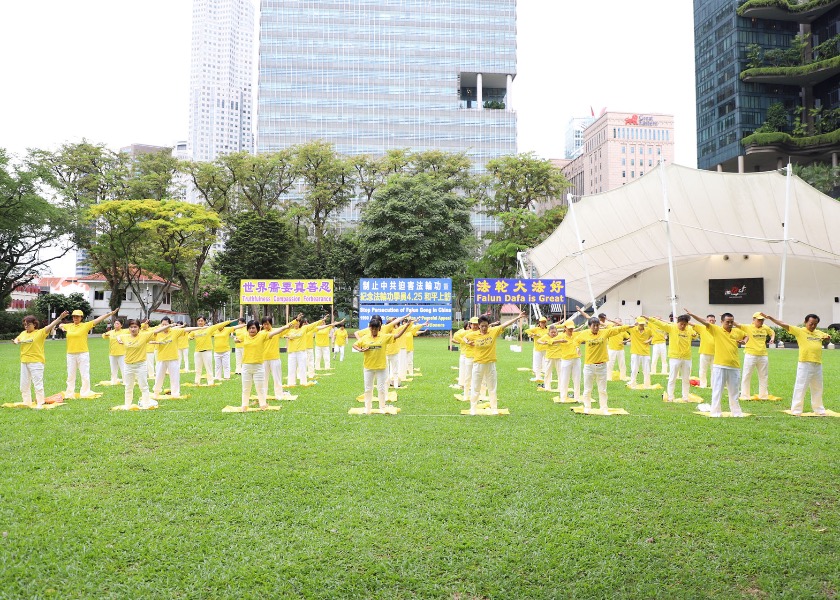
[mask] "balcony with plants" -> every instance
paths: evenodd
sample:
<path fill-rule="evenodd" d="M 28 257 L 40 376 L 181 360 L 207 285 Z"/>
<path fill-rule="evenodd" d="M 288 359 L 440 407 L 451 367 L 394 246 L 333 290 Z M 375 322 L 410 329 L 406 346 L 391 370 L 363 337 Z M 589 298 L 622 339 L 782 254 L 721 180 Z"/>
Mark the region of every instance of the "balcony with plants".
<path fill-rule="evenodd" d="M 795 85 L 803 87 L 815 86 L 840 74 L 840 33 L 811 48 L 809 34 L 798 34 L 793 40 L 789 48 L 764 49 L 758 44 L 747 45 L 747 69 L 741 72 L 740 77 L 743 82 L 789 85 Z"/>
<path fill-rule="evenodd" d="M 783 21 L 789 21 L 801 23 L 808 23 L 812 22 L 836 6 L 840 5 L 840 0 L 746 0 L 737 8 L 737 14 L 742 17 Z"/>

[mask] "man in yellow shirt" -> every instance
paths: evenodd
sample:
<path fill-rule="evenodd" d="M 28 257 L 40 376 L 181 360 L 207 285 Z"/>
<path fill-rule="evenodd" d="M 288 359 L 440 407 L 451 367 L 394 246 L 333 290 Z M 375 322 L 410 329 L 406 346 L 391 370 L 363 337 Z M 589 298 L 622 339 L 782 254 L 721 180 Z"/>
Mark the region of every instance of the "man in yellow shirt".
<path fill-rule="evenodd" d="M 575 334 L 572 343 L 576 345 L 584 344 L 586 349 L 584 363 L 584 389 L 582 399 L 584 406 L 584 413 L 589 414 L 591 411 L 592 391 L 595 384 L 598 388 L 599 404 L 602 414 L 609 415 L 607 385 L 607 362 L 608 358 L 607 345 L 608 338 L 619 335 L 630 330 L 632 326 L 615 326 L 607 328 L 601 328 L 601 323 L 598 317 L 593 317 L 588 320 L 589 329 Z"/>
<path fill-rule="evenodd" d="M 162 395 L 165 378 L 168 373 L 170 384 L 170 393 L 172 397 L 180 397 L 180 352 L 178 348 L 179 343 L 182 338 L 187 338 L 189 333 L 202 328 L 196 327 L 172 327 L 172 320 L 168 317 L 162 317 L 160 325 L 168 325 L 169 328 L 156 334 L 154 338 L 146 343 L 157 346 L 155 381 L 152 393 L 156 396 Z"/>
<path fill-rule="evenodd" d="M 539 382 L 544 380 L 545 357 L 547 346 L 539 340 L 548 334 L 547 322 L 547 318 L 543 316 L 539 319 L 538 324 L 524 331 L 534 342 L 532 365 L 533 377 L 531 381 Z"/>
<path fill-rule="evenodd" d="M 41 408 L 45 402 L 44 381 L 43 381 L 45 361 L 44 343 L 49 334 L 69 313 L 65 310 L 52 322 L 44 328 L 38 329 L 40 323 L 33 315 L 27 315 L 23 320 L 24 331 L 14 339 L 13 343 L 20 346 L 20 359 L 21 363 L 20 376 L 20 390 L 22 397 L 22 402 L 27 406 L 31 406 L 31 387 L 35 388 L 36 405 Z"/>
<path fill-rule="evenodd" d="M 650 369 L 652 373 L 663 374 L 668 374 L 668 367 L 666 355 L 666 339 L 665 332 L 658 328 L 649 326 L 652 335 L 650 343 L 651 347 L 651 362 Z"/>
<path fill-rule="evenodd" d="M 692 338 L 697 335 L 694 330 L 689 324 L 690 319 L 689 315 L 679 315 L 676 323 L 666 322 L 654 317 L 646 317 L 652 325 L 668 333 L 669 360 L 669 376 L 666 395 L 667 401 L 674 401 L 675 395 L 676 378 L 680 376 L 682 383 L 682 400 L 688 400 L 690 394 L 691 348 Z"/>
<path fill-rule="evenodd" d="M 743 415 L 739 402 L 740 386 L 740 369 L 739 344 L 746 336 L 744 331 L 733 326 L 735 322 L 734 317 L 731 313 L 726 312 L 721 315 L 721 326 L 710 323 L 706 320 L 686 310 L 687 314 L 704 326 L 714 336 L 714 353 L 711 382 L 712 394 L 710 417 L 721 417 L 721 406 L 723 391 L 725 387 L 728 393 L 730 412 L 733 417 L 742 417 Z"/>
<path fill-rule="evenodd" d="M 372 409 L 373 385 L 377 384 L 379 408 L 383 412 L 389 411 L 386 405 L 388 384 L 386 352 L 389 346 L 393 344 L 395 339 L 399 339 L 410 325 L 408 322 L 392 333 L 393 327 L 386 333 L 381 320 L 377 315 L 370 319 L 367 331 L 353 346 L 355 350 L 364 354 L 363 365 L 365 414 L 370 414 Z M 392 323 L 398 323 L 395 319 Z"/>
<path fill-rule="evenodd" d="M 734 324 L 747 333 L 747 340 L 744 350 L 744 362 L 742 370 L 741 391 L 741 400 L 751 400 L 750 386 L 753 370 L 757 371 L 759 384 L 759 399 L 766 400 L 768 396 L 768 360 L 767 343 L 772 344 L 775 338 L 774 331 L 764 324 L 764 317 L 762 312 L 755 312 L 753 316 L 752 324 L 748 325 Z"/>
<path fill-rule="evenodd" d="M 477 414 L 477 405 L 482 384 L 486 383 L 490 401 L 490 408 L 491 414 L 498 414 L 497 397 L 496 346 L 497 338 L 502 335 L 505 329 L 514 323 L 525 318 L 526 314 L 521 312 L 517 316 L 495 327 L 490 327 L 490 318 L 483 314 L 478 320 L 479 330 L 468 333 L 464 338 L 464 343 L 473 346 L 474 350 L 470 401 L 471 405 L 470 410 L 471 415 Z"/>
<path fill-rule="evenodd" d="M 547 390 L 551 389 L 552 376 L 555 371 L 559 382 L 561 381 L 561 366 L 563 349 L 570 344 L 563 342 L 556 324 L 551 324 L 548 328 L 548 333 L 541 338 L 535 339 L 535 343 L 538 341 L 546 348 L 544 360 L 544 382 L 543 387 Z M 559 386 L 558 391 L 565 397 L 568 388 L 564 389 Z M 566 384 L 568 387 L 568 378 Z"/>
<path fill-rule="evenodd" d="M 619 336 L 613 336 L 608 339 L 608 362 L 607 371 L 610 378 L 614 372 L 617 363 L 619 373 L 619 379 L 623 381 L 627 380 L 626 362 L 624 346 L 626 341 L 630 339 L 630 335 L 626 332 Z M 622 321 L 619 317 L 614 320 L 617 325 L 622 325 Z"/>
<path fill-rule="evenodd" d="M 88 344 L 88 333 L 100 322 L 117 313 L 119 309 L 116 309 L 90 321 L 83 322 L 84 314 L 81 310 L 75 310 L 71 313 L 72 323 L 59 325 L 60 329 L 65 332 L 67 343 L 67 383 L 65 397 L 70 398 L 74 397 L 75 393 L 76 371 L 80 371 L 81 379 L 81 386 L 79 397 L 84 398 L 95 397 L 90 387 L 90 376 L 89 372 L 90 358 Z"/>
<path fill-rule="evenodd" d="M 348 338 L 348 334 L 346 330 L 343 320 L 341 324 L 337 325 L 333 341 L 334 345 L 333 349 L 333 353 L 339 355 L 339 361 L 343 363 L 345 352 L 346 342 Z"/>
<path fill-rule="evenodd" d="M 823 388 L 822 356 L 823 340 L 830 336 L 816 329 L 821 319 L 815 314 L 808 314 L 805 318 L 803 327 L 791 326 L 768 315 L 761 313 L 763 317 L 767 318 L 793 335 L 797 341 L 799 352 L 796 378 L 792 398 L 791 413 L 797 416 L 801 415 L 803 411 L 805 394 L 806 390 L 810 390 L 812 411 L 819 415 L 826 415 L 826 410 L 822 402 Z"/>
<path fill-rule="evenodd" d="M 714 338 L 710 331 L 704 327 L 699 327 L 695 329 L 700 338 L 699 357 L 699 373 L 698 377 L 699 381 L 699 387 L 706 388 L 707 384 L 708 376 L 710 372 L 714 356 Z M 711 324 L 716 324 L 716 315 L 710 314 L 706 316 L 706 321 Z"/>
<path fill-rule="evenodd" d="M 638 371 L 642 369 L 644 388 L 651 388 L 651 360 L 650 356 L 651 350 L 652 333 L 651 328 L 647 327 L 647 320 L 643 317 L 636 318 L 636 326 L 629 330 L 631 349 L 631 370 L 629 387 L 633 388 L 638 385 Z"/>

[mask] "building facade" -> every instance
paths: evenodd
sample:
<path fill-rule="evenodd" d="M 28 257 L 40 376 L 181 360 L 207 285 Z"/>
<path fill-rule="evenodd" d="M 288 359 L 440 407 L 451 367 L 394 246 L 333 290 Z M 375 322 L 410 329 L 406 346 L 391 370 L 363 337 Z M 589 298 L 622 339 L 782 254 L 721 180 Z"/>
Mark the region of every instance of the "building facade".
<path fill-rule="evenodd" d="M 584 133 L 587 127 L 596 119 L 593 115 L 589 117 L 573 117 L 568 121 L 565 137 L 565 159 L 572 160 L 580 155 L 583 151 L 584 137 Z"/>
<path fill-rule="evenodd" d="M 190 88 L 189 131 L 187 142 L 187 153 L 193 160 L 210 161 L 221 155 L 240 151 L 253 152 L 252 112 L 253 108 L 252 91 L 255 14 L 254 0 L 193 0 Z"/>

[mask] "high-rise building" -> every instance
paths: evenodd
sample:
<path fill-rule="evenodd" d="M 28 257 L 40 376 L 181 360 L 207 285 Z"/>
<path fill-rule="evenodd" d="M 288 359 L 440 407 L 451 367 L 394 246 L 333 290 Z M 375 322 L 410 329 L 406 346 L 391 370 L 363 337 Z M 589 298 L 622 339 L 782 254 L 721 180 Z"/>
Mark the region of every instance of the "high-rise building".
<path fill-rule="evenodd" d="M 242 151 L 253 152 L 252 111 L 252 89 L 255 11 L 253 0 L 193 0 L 193 13 L 191 59 L 189 136 L 187 142 L 187 153 L 193 160 L 210 161 L 223 154 Z"/>
<path fill-rule="evenodd" d="M 824 135 L 839 128 L 840 120 L 834 115 L 840 108 L 840 73 L 836 68 L 840 49 L 840 1 L 773 3 L 760 0 L 694 0 L 696 85 L 697 89 L 697 153 L 699 168 L 736 172 L 750 172 L 777 169 L 791 159 L 794 163 L 806 164 L 816 161 L 837 163 L 839 144 Z"/>
<path fill-rule="evenodd" d="M 325 2 L 318 0 L 261 0 L 257 152 L 270 152 L 318 139 L 332 143 L 344 155 L 368 154 L 378 156 L 393 148 L 409 148 L 416 151 L 434 149 L 466 153 L 480 170 L 489 159 L 516 153 L 516 114 L 512 109 L 512 82 L 516 74 L 516 0 L 344 0 Z"/>
<path fill-rule="evenodd" d="M 585 129 L 596 119 L 593 115 L 588 117 L 574 117 L 569 120 L 566 131 L 565 140 L 565 159 L 572 160 L 581 154 L 583 148 L 584 134 Z"/>

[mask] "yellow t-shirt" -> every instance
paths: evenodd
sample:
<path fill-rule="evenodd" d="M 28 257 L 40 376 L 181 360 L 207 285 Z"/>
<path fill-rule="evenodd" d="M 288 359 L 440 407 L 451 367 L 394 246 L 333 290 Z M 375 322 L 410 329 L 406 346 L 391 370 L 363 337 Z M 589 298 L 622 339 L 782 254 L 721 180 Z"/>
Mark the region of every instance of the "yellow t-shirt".
<path fill-rule="evenodd" d="M 323 320 L 318 321 L 295 329 L 286 330 L 282 335 L 288 339 L 287 349 L 289 353 L 303 351 L 309 347 L 307 344 L 307 338 L 312 339 L 312 333 L 317 327 L 324 324 Z"/>
<path fill-rule="evenodd" d="M 414 352 L 414 339 L 418 334 L 418 332 L 422 329 L 421 325 L 415 324 L 411 325 L 400 339 L 405 338 L 404 345 L 407 352 Z"/>
<path fill-rule="evenodd" d="M 152 345 L 146 344 L 145 346 L 146 350 L 145 350 L 147 354 L 151 354 L 156 353 L 156 347 Z M 147 331 L 150 329 L 148 323 L 142 323 L 140 327 L 141 332 Z"/>
<path fill-rule="evenodd" d="M 667 323 L 651 317 L 649 320 L 657 327 L 667 332 L 669 337 L 669 341 L 668 358 L 684 360 L 691 360 L 691 342 L 695 334 L 694 330 L 690 325 L 686 325 L 685 330 L 680 330 L 677 323 Z"/>
<path fill-rule="evenodd" d="M 650 356 L 651 350 L 649 341 L 652 340 L 653 334 L 650 327 L 645 327 L 643 331 L 639 331 L 638 326 L 633 326 L 629 332 L 631 343 L 631 354 L 643 356 Z"/>
<path fill-rule="evenodd" d="M 465 354 L 470 347 L 463 342 L 464 336 L 471 330 L 460 329 L 453 334 L 453 342 L 459 344 L 459 350 L 461 354 Z"/>
<path fill-rule="evenodd" d="M 178 350 L 183 350 L 189 348 L 189 343 L 190 339 L 192 339 L 188 332 L 185 332 L 185 335 L 178 336 L 176 344 Z"/>
<path fill-rule="evenodd" d="M 165 361 L 179 360 L 178 341 L 182 337 L 186 338 L 188 333 L 180 328 L 170 328 L 165 331 L 158 333 L 155 337 L 157 352 L 157 360 L 162 362 Z"/>
<path fill-rule="evenodd" d="M 386 355 L 388 347 L 392 346 L 394 341 L 392 333 L 382 333 L 381 329 L 379 334 L 375 339 L 370 333 L 366 334 L 357 342 L 359 346 L 367 349 L 363 354 L 363 362 L 364 369 L 373 370 L 381 370 L 385 369 L 387 364 Z"/>
<path fill-rule="evenodd" d="M 244 338 L 248 335 L 246 327 L 242 327 L 234 331 L 234 344 L 236 348 L 241 348 L 243 343 Z"/>
<path fill-rule="evenodd" d="M 310 327 L 305 336 L 304 335 L 305 342 L 305 346 L 306 350 L 310 350 L 314 349 L 315 343 L 314 339 L 315 337 L 317 327 Z"/>
<path fill-rule="evenodd" d="M 557 335 L 567 341 L 567 343 L 560 343 L 559 345 L 561 349 L 561 360 L 580 360 L 580 342 L 575 339 L 576 333 L 574 332 L 569 336 L 565 331 Z M 613 336 L 617 337 L 621 338 L 621 336 Z M 614 338 L 607 338 L 610 340 Z"/>
<path fill-rule="evenodd" d="M 82 322 L 77 325 L 72 323 L 64 325 L 64 329 L 66 333 L 67 346 L 66 350 L 67 354 L 83 353 L 88 352 L 88 333 L 94 326 L 93 321 Z"/>
<path fill-rule="evenodd" d="M 330 341 L 330 328 L 326 327 L 325 328 L 316 330 L 315 337 L 315 346 L 322 347 L 329 347 Z"/>
<path fill-rule="evenodd" d="M 525 334 L 532 338 L 535 344 L 534 350 L 538 352 L 545 352 L 547 349 L 547 345 L 541 342 L 541 338 L 548 336 L 548 328 L 537 325 L 526 330 L 525 329 Z"/>
<path fill-rule="evenodd" d="M 584 343 L 586 348 L 584 364 L 599 364 L 607 362 L 608 358 L 607 345 L 606 340 L 611 337 L 620 335 L 624 332 L 627 332 L 632 326 L 629 325 L 625 326 L 614 326 L 606 329 L 600 328 L 598 334 L 593 335 L 590 329 L 575 334 L 573 338 L 575 344 Z"/>
<path fill-rule="evenodd" d="M 126 348 L 125 364 L 133 364 L 145 362 L 146 358 L 147 343 L 154 335 L 154 331 L 147 328 L 145 331 L 140 331 L 136 337 L 130 334 L 123 337 L 123 341 Z"/>
<path fill-rule="evenodd" d="M 280 360 L 280 334 L 279 334 L 274 337 L 267 339 L 264 345 L 263 357 L 263 361 L 276 360 Z"/>
<path fill-rule="evenodd" d="M 125 356 L 126 352 L 125 346 L 119 343 L 118 338 L 119 336 L 128 335 L 128 331 L 124 329 L 120 329 L 119 331 L 115 330 L 108 331 L 103 334 L 103 338 L 108 339 L 109 341 L 109 356 Z"/>
<path fill-rule="evenodd" d="M 336 329 L 334 338 L 334 342 L 336 346 L 345 346 L 348 336 L 346 329 L 342 327 Z"/>
<path fill-rule="evenodd" d="M 230 340 L 229 342 L 230 335 L 234 328 L 233 326 L 227 326 L 213 334 L 213 349 L 215 353 L 224 353 L 230 351 Z"/>
<path fill-rule="evenodd" d="M 789 326 L 789 332 L 796 338 L 799 349 L 799 362 L 805 362 L 822 363 L 822 350 L 823 352 L 822 340 L 829 336 L 825 333 L 818 330 L 810 332 L 804 327 Z"/>
<path fill-rule="evenodd" d="M 700 343 L 699 354 L 714 355 L 715 347 L 714 337 L 708 329 L 701 324 L 696 326 L 696 330 L 700 338 Z"/>
<path fill-rule="evenodd" d="M 248 333 L 243 341 L 243 364 L 260 364 L 264 362 L 265 348 L 266 343 L 269 341 L 268 332 L 264 330 L 259 330 L 253 337 Z"/>
<path fill-rule="evenodd" d="M 621 335 L 608 338 L 608 350 L 619 351 L 623 350 L 624 346 L 624 341 L 630 339 L 630 335 L 626 332 Z"/>
<path fill-rule="evenodd" d="M 219 323 L 209 326 L 204 329 L 196 330 L 191 333 L 196 342 L 195 349 L 196 352 L 210 351 L 212 349 L 213 335 L 231 323 L 228 321 L 224 321 Z"/>
<path fill-rule="evenodd" d="M 496 362 L 496 342 L 498 337 L 503 333 L 504 329 L 500 326 L 489 327 L 486 334 L 482 334 L 480 330 L 476 331 L 472 331 L 465 336 L 465 340 L 469 340 L 473 342 L 474 364 L 484 364 Z"/>
<path fill-rule="evenodd" d="M 758 327 L 751 324 L 747 325 L 741 325 L 741 329 L 747 334 L 748 338 L 744 349 L 745 354 L 759 356 L 767 356 L 767 351 L 766 342 L 772 337 L 774 332 L 769 326 L 765 325 Z"/>
<path fill-rule="evenodd" d="M 746 335 L 744 331 L 735 327 L 728 333 L 720 326 L 716 324 L 710 324 L 708 329 L 710 329 L 714 339 L 715 348 L 714 353 L 713 364 L 719 366 L 733 368 L 737 369 L 740 368 L 739 343 Z"/>
<path fill-rule="evenodd" d="M 535 340 L 535 344 L 538 340 L 546 349 L 545 354 L 546 359 L 562 359 L 563 348 L 571 344 L 561 342 L 562 334 L 559 333 L 553 337 L 547 334 Z"/>
<path fill-rule="evenodd" d="M 665 343 L 665 336 L 664 332 L 660 329 L 656 327 L 647 327 L 651 329 L 652 336 L 651 340 L 651 344 L 661 344 Z"/>
<path fill-rule="evenodd" d="M 15 338 L 19 341 L 20 347 L 20 359 L 21 363 L 45 363 L 45 358 L 44 345 L 47 335 L 46 328 L 42 328 L 29 333 L 24 331 Z"/>

